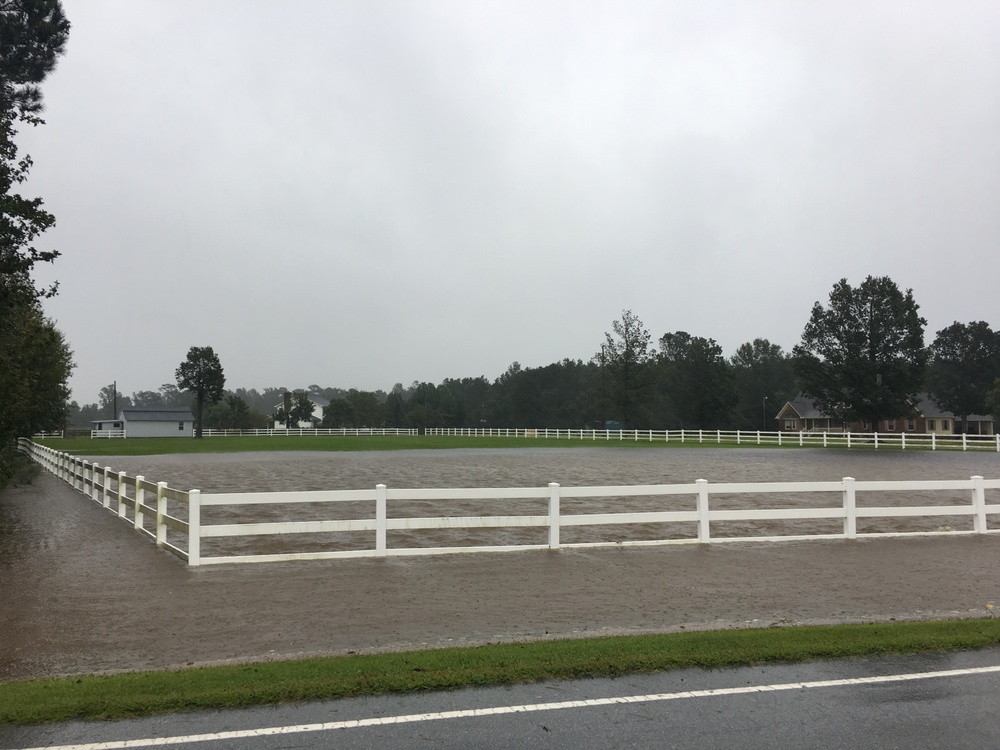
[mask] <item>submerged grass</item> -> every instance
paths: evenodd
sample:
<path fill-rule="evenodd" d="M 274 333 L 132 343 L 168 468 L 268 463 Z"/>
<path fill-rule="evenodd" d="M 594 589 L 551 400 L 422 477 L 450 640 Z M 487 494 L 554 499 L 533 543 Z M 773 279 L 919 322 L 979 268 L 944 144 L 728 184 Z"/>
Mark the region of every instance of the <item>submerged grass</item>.
<path fill-rule="evenodd" d="M 686 668 L 716 668 L 822 659 L 979 648 L 1000 644 L 1000 618 L 969 620 L 731 630 L 492 645 L 478 647 L 336 657 L 183 670 L 0 683 L 0 723 L 29 724 L 78 719 L 116 719 L 192 710 L 227 708 L 394 693 L 534 682 L 544 680 L 603 677 Z"/>

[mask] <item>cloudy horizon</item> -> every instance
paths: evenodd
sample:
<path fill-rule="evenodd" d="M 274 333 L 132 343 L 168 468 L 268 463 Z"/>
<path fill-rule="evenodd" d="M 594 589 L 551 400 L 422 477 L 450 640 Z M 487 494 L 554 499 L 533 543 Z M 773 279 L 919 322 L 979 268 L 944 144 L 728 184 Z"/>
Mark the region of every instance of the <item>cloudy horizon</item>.
<path fill-rule="evenodd" d="M 632 309 L 654 337 L 681 330 L 718 341 L 728 357 L 743 342 L 765 337 L 788 351 L 798 342 L 814 302 L 825 303 L 836 281 L 888 275 L 919 303 L 928 341 L 951 322 L 987 321 L 995 330 L 1000 226 L 1000 5 L 964 0 L 946 6 L 927 2 L 515 2 L 297 0 L 293 2 L 62 0 L 72 27 L 66 53 L 43 87 L 46 125 L 22 132 L 17 141 L 35 161 L 24 195 L 40 196 L 58 223 L 38 244 L 63 253 L 37 280 L 59 280 L 60 294 L 44 304 L 74 351 L 73 399 L 88 404 L 113 380 L 125 395 L 171 383 L 190 346 L 213 346 L 232 388 L 325 386 L 389 391 L 394 383 L 501 375 L 513 361 L 535 368 L 567 358 L 589 360 L 624 309 Z"/>

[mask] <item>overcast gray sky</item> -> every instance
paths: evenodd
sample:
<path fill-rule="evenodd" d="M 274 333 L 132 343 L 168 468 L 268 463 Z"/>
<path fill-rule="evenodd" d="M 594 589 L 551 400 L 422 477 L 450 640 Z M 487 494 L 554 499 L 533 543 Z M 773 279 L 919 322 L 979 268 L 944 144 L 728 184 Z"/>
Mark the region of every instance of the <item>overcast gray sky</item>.
<path fill-rule="evenodd" d="M 41 244 L 64 254 L 39 280 L 59 279 L 60 295 L 45 304 L 75 351 L 74 399 L 89 403 L 113 379 L 125 395 L 169 383 L 190 346 L 214 346 L 232 388 L 318 385 L 389 390 L 395 382 L 500 374 L 514 361 L 533 367 L 568 358 L 590 359 L 622 309 L 630 308 L 656 337 L 678 330 L 718 340 L 728 357 L 743 342 L 762 336 L 789 349 L 798 341 L 814 301 L 826 302 L 835 281 L 887 275 L 913 292 L 932 335 L 954 321 L 984 320 L 998 328 L 1000 201 L 1000 2 L 829 1 L 513 0 L 62 0 L 72 26 L 67 53 L 44 86 L 47 124 L 19 138 L 35 161 L 29 188 L 58 217 Z"/>

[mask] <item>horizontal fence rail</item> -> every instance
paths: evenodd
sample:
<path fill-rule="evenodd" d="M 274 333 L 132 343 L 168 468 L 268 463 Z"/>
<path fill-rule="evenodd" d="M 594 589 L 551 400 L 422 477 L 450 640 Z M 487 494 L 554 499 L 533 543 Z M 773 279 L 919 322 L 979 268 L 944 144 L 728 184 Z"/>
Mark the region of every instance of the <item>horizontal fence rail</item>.
<path fill-rule="evenodd" d="M 197 552 L 199 531 L 198 524 L 187 509 L 190 493 L 171 488 L 164 482 L 149 482 L 141 475 L 133 477 L 114 470 L 47 447 L 26 439 L 19 439 L 18 446 L 23 453 L 54 475 L 133 526 L 135 530 L 154 540 L 157 546 L 166 549 L 193 565 L 198 564 L 196 554 L 192 562 L 190 550 Z M 186 538 L 186 544 L 178 539 L 170 540 L 167 531 L 171 529 Z"/>
<path fill-rule="evenodd" d="M 939 450 L 980 450 L 1000 452 L 1000 435 L 949 435 L 910 433 L 878 433 L 700 430 L 646 430 L 483 428 L 426 428 L 426 434 L 439 436 L 508 437 L 531 439 L 557 439 L 613 442 L 672 442 L 710 444 L 840 448 L 883 448 Z"/>
<path fill-rule="evenodd" d="M 859 481 L 847 476 L 840 481 L 804 482 L 710 483 L 703 478 L 688 484 L 578 487 L 551 483 L 544 487 L 397 489 L 381 484 L 366 490 L 224 493 L 184 492 L 124 474 L 22 439 L 18 447 L 42 466 L 192 565 L 488 551 L 739 541 L 778 541 L 792 539 L 849 539 L 905 535 L 998 533 L 1000 528 L 989 528 L 990 517 L 1000 516 L 1000 496 L 987 503 L 987 491 L 1000 491 L 1000 479 L 881 481 Z M 305 538 L 312 534 L 360 536 L 360 546 L 329 543 L 319 550 L 202 556 L 202 541 L 247 538 Z M 482 543 L 447 546 L 406 546 L 407 534 L 428 530 L 521 530 L 540 529 L 546 541 L 533 543 Z M 576 527 L 618 527 L 643 524 L 677 525 L 680 536 L 624 541 L 564 542 L 562 531 Z M 725 531 L 726 522 L 791 522 L 805 520 L 835 522 L 837 532 L 742 536 L 713 533 L 713 524 Z M 937 518 L 969 519 L 968 529 L 960 530 L 859 532 L 858 519 Z M 858 494 L 897 493 L 959 493 L 968 499 L 961 504 L 858 505 Z M 600 499 L 601 513 L 566 512 L 561 505 L 584 499 Z M 792 496 L 790 507 L 759 507 L 753 497 Z M 815 494 L 832 497 L 836 501 L 819 507 L 795 505 L 796 498 Z M 203 522 L 202 511 L 232 509 L 223 519 L 233 523 Z M 296 506 L 309 506 L 314 516 L 303 520 L 285 520 Z M 622 510 L 629 498 L 643 498 L 651 505 L 644 509 Z M 271 509 L 270 520 L 249 520 L 260 505 Z M 512 513 L 496 514 L 506 502 L 520 503 Z M 735 496 L 743 506 L 725 507 Z M 471 513 L 467 510 L 486 506 L 485 513 Z M 390 538 L 403 539 L 402 543 L 390 546 Z M 401 515 L 422 508 L 422 514 Z"/>
<path fill-rule="evenodd" d="M 870 433 L 799 431 L 685 430 L 618 430 L 596 429 L 495 428 L 270 428 L 266 429 L 203 429 L 203 437 L 282 436 L 431 436 L 490 437 L 618 442 L 709 443 L 732 445 L 762 446 L 923 450 L 1000 451 L 1000 433 L 993 435 L 962 434 L 958 435 L 928 434 L 912 432 Z M 127 438 L 127 430 L 90 430 L 91 438 Z M 62 434 L 44 434 L 35 437 L 60 437 Z"/>

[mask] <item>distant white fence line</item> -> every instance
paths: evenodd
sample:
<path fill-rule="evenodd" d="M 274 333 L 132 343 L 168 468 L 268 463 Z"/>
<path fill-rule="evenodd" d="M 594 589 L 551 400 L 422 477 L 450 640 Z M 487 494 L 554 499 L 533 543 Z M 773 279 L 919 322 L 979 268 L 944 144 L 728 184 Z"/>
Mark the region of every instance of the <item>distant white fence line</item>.
<path fill-rule="evenodd" d="M 886 448 L 930 450 L 1000 451 L 1000 435 L 952 435 L 897 433 L 808 432 L 699 430 L 620 430 L 489 428 L 426 428 L 422 433 L 430 436 L 509 437 L 530 439 L 583 440 L 587 441 L 711 443 L 732 445 L 787 446 L 837 448 Z M 284 436 L 415 436 L 422 432 L 416 428 L 296 428 L 292 429 L 253 429 L 235 430 L 207 429 L 202 432 L 205 437 Z M 126 438 L 125 430 L 92 430 L 91 438 Z"/>
<path fill-rule="evenodd" d="M 203 429 L 203 437 L 271 436 L 399 436 L 417 435 L 419 431 L 415 428 L 261 428 L 259 429 Z M 127 438 L 126 430 L 91 430 L 91 438 Z"/>
<path fill-rule="evenodd" d="M 1000 435 L 948 435 L 905 433 L 800 432 L 764 431 L 688 430 L 632 430 L 473 428 L 427 428 L 426 435 L 457 436 L 510 437 L 533 439 L 559 439 L 592 441 L 709 443 L 739 445 L 763 445 L 847 448 L 860 447 L 943 450 L 983 450 L 1000 452 Z"/>
<path fill-rule="evenodd" d="M 208 494 L 195 489 L 185 492 L 112 470 L 22 439 L 18 447 L 42 466 L 192 565 L 470 552 L 589 547 L 803 539 L 855 539 L 861 537 L 998 533 L 1000 528 L 988 528 L 987 519 L 1000 513 L 1000 502 L 987 503 L 986 490 L 1000 490 L 1000 480 L 974 476 L 966 480 L 858 481 L 848 476 L 839 481 L 814 482 L 712 483 L 701 478 L 692 484 L 576 487 L 551 483 L 544 487 L 495 488 L 393 489 L 383 484 L 364 490 Z M 201 556 L 201 540 L 212 538 L 322 533 L 367 534 L 368 547 L 270 554 Z M 202 524 L 200 511 L 203 507 L 314 504 L 360 503 L 371 506 L 362 518 L 251 523 Z M 388 547 L 388 532 L 439 529 L 500 529 L 546 527 L 546 544 L 513 544 L 440 547 Z M 609 541 L 562 544 L 559 534 L 563 527 L 686 522 L 697 530 L 688 537 L 620 542 Z M 527 515 L 498 515 L 389 517 L 391 502 L 429 501 L 441 504 L 446 514 L 449 502 L 494 503 L 499 500 L 536 500 L 544 512 Z M 712 537 L 711 523 L 731 521 L 786 521 L 800 519 L 825 519 L 843 522 L 840 533 L 746 537 Z M 601 498 L 616 499 L 634 497 L 664 498 L 687 495 L 691 505 L 680 510 L 566 514 L 559 509 L 562 499 Z M 711 509 L 711 495 L 751 495 L 828 492 L 839 496 L 840 504 L 822 507 Z M 858 518 L 936 517 L 972 517 L 971 529 L 963 531 L 857 532 Z M 970 503 L 930 506 L 858 507 L 858 492 L 940 492 L 967 491 Z"/>

